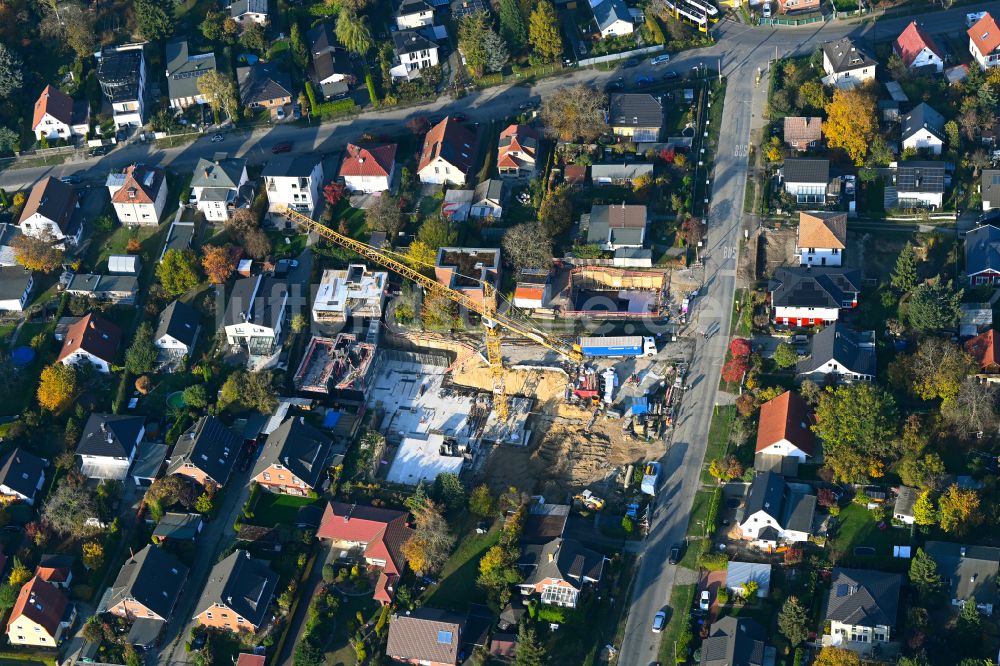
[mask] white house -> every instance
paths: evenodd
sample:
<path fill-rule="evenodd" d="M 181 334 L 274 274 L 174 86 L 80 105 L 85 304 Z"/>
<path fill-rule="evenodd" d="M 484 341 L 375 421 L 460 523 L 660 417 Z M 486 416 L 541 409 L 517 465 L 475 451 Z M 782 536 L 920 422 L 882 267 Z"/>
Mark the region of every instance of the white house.
<path fill-rule="evenodd" d="M 251 277 L 237 280 L 234 284 L 224 318 L 223 325 L 227 341 L 230 346 L 245 352 L 251 357 L 266 357 L 273 354 L 281 336 L 289 298 L 287 285 L 276 279 L 262 274 Z"/>
<path fill-rule="evenodd" d="M 19 266 L 12 266 L 8 267 L 0 267 L 0 311 L 23 311 L 27 304 L 33 285 L 33 274 Z"/>
<path fill-rule="evenodd" d="M 385 293 L 388 282 L 388 273 L 383 271 L 369 271 L 364 264 L 350 264 L 347 270 L 325 269 L 312 306 L 312 319 L 319 323 L 343 323 L 348 318 L 368 320 L 378 320 L 381 316 Z"/>
<path fill-rule="evenodd" d="M 389 71 L 394 78 L 405 78 L 410 79 L 419 76 L 419 70 L 439 65 L 439 56 L 437 44 L 420 33 L 414 30 L 400 30 L 392 34 L 396 56 L 399 63 Z"/>
<path fill-rule="evenodd" d="M 822 46 L 824 66 L 824 70 L 827 76 L 823 78 L 823 83 L 841 88 L 853 88 L 865 81 L 874 80 L 876 71 L 877 63 L 867 52 L 846 37 L 836 41 L 826 43 Z"/>
<path fill-rule="evenodd" d="M 901 126 L 903 149 L 926 150 L 935 155 L 941 154 L 945 136 L 944 128 L 945 118 L 926 103 L 921 102 L 902 118 Z"/>
<path fill-rule="evenodd" d="M 236 0 L 229 5 L 229 15 L 243 28 L 252 23 L 255 23 L 262 26 L 266 25 L 268 21 L 268 0 Z"/>
<path fill-rule="evenodd" d="M 787 158 L 784 163 L 779 173 L 782 180 L 785 192 L 794 197 L 798 204 L 826 205 L 826 191 L 830 180 L 829 171 L 829 160 L 825 159 L 805 158 Z"/>
<path fill-rule="evenodd" d="M 475 189 L 469 212 L 469 217 L 477 219 L 490 218 L 501 219 L 508 192 L 505 181 L 497 179 L 489 179 L 479 184 Z"/>
<path fill-rule="evenodd" d="M 100 52 L 97 78 L 103 93 L 111 104 L 115 123 L 118 128 L 129 127 L 140 127 L 145 124 L 146 80 L 146 66 L 144 56 L 144 43 L 134 43 L 113 47 L 107 47 Z"/>
<path fill-rule="evenodd" d="M 189 355 L 193 353 L 195 344 L 200 331 L 200 317 L 197 311 L 191 305 L 175 300 L 164 309 L 159 318 L 157 328 L 154 335 L 154 344 L 161 350 L 165 352 L 172 352 L 182 355 Z"/>
<path fill-rule="evenodd" d="M 146 225 L 155 226 L 159 224 L 167 200 L 167 181 L 165 171 L 159 168 L 143 165 L 131 165 L 124 172 L 109 174 L 106 183 L 115 212 L 120 223 L 126 226 Z"/>
<path fill-rule="evenodd" d="M 192 194 L 198 210 L 202 212 L 207 220 L 216 221 L 227 221 L 235 209 L 249 206 L 252 195 L 249 185 L 245 159 L 230 158 L 213 161 L 201 158 L 195 168 L 191 182 Z"/>
<path fill-rule="evenodd" d="M 269 203 L 269 212 L 277 212 L 289 207 L 312 217 L 320 200 L 320 189 L 323 178 L 322 160 L 316 155 L 311 153 L 300 155 L 279 155 L 271 158 L 262 170 L 262 176 Z"/>
<path fill-rule="evenodd" d="M 768 471 L 757 475 L 751 484 L 745 501 L 744 516 L 740 529 L 742 537 L 763 548 L 774 548 L 780 543 L 793 543 L 807 541 L 812 531 L 817 496 L 802 490 L 792 489 L 781 475 Z"/>
<path fill-rule="evenodd" d="M 944 163 L 931 161 L 908 161 L 889 164 L 893 171 L 892 183 L 896 191 L 896 206 L 906 208 L 920 208 L 939 209 L 943 204 L 943 197 L 945 189 L 945 170 Z"/>
<path fill-rule="evenodd" d="M 811 427 L 815 422 L 809 407 L 799 395 L 792 391 L 787 391 L 779 396 L 761 405 L 755 453 L 797 458 L 802 463 L 815 454 L 815 442 Z"/>
<path fill-rule="evenodd" d="M 98 371 L 108 375 L 110 367 L 115 360 L 121 338 L 121 328 L 91 313 L 83 317 L 68 327 L 64 336 L 62 350 L 57 358 L 57 362 L 74 365 L 85 362 L 95 366 Z"/>
<path fill-rule="evenodd" d="M 402 0 L 395 13 L 395 21 L 396 25 L 399 30 L 415 29 L 433 25 L 434 21 L 434 15 L 433 8 L 428 5 L 424 0 Z"/>
<path fill-rule="evenodd" d="M 418 166 L 418 175 L 421 182 L 426 184 L 447 185 L 465 185 L 475 155 L 476 139 L 472 131 L 449 116 L 432 128 L 426 135 Z"/>
<path fill-rule="evenodd" d="M 33 506 L 37 492 L 44 486 L 46 461 L 20 448 L 15 448 L 0 467 L 0 499 L 21 501 Z"/>
<path fill-rule="evenodd" d="M 847 383 L 858 381 L 874 381 L 877 363 L 874 331 L 856 331 L 839 322 L 833 322 L 817 333 L 810 339 L 808 356 L 796 364 L 796 375 L 800 380 L 809 379 L 823 385 L 832 380 L 836 382 Z"/>
<path fill-rule="evenodd" d="M 592 5 L 593 14 L 602 38 L 614 37 L 628 35 L 634 32 L 634 23 L 628 7 L 623 0 L 602 0 L 596 4 Z"/>
<path fill-rule="evenodd" d="M 359 146 L 349 142 L 346 147 L 344 159 L 340 166 L 339 175 L 344 181 L 345 187 L 352 192 L 374 193 L 390 190 L 395 177 L 397 144 L 372 144 Z"/>
<path fill-rule="evenodd" d="M 127 416 L 99 413 L 92 413 L 88 419 L 76 451 L 81 460 L 81 470 L 87 478 L 123 480 L 127 477 L 138 448 L 145 434 L 144 417 L 138 416 Z"/>
<path fill-rule="evenodd" d="M 39 141 L 44 137 L 51 140 L 85 136 L 89 130 L 89 104 L 85 101 L 74 102 L 70 96 L 51 85 L 47 85 L 35 103 L 32 126 L 32 130 Z"/>
<path fill-rule="evenodd" d="M 871 570 L 850 569 L 835 567 L 832 571 L 831 587 L 824 618 L 830 625 L 830 633 L 822 636 L 822 644 L 869 651 L 878 644 L 891 641 L 895 627 L 902 578 L 900 574 Z"/>
<path fill-rule="evenodd" d="M 516 307 L 523 309 L 540 309 L 551 299 L 551 286 L 550 271 L 543 269 L 522 269 L 519 273 L 515 289 L 513 302 Z"/>
<path fill-rule="evenodd" d="M 944 62 L 941 50 L 931 37 L 922 31 L 914 20 L 907 27 L 894 42 L 893 47 L 895 52 L 901 59 L 906 67 L 912 69 L 933 68 L 938 73 L 943 72 Z"/>
<path fill-rule="evenodd" d="M 793 268 L 778 268 L 769 286 L 773 320 L 775 324 L 793 326 L 810 326 L 837 321 L 841 310 L 852 309 L 857 306 L 860 289 L 860 273 L 855 270 L 846 270 L 839 268 L 806 266 Z"/>
<path fill-rule="evenodd" d="M 969 49 L 970 53 L 981 68 L 986 69 L 1000 65 L 1000 27 L 989 13 L 985 12 L 983 16 L 967 31 L 969 38 Z"/>
<path fill-rule="evenodd" d="M 846 213 L 800 212 L 799 225 L 797 232 L 796 254 L 799 258 L 800 265 L 817 266 L 838 266 L 842 264 L 843 252 L 846 247 L 846 238 L 847 217 Z"/>
<path fill-rule="evenodd" d="M 898 491 L 893 510 L 893 518 L 907 525 L 913 525 L 915 521 L 914 506 L 920 494 L 920 489 L 905 486 L 901 486 Z"/>
<path fill-rule="evenodd" d="M 80 240 L 83 224 L 74 218 L 74 214 L 79 205 L 78 197 L 73 187 L 52 177 L 48 177 L 35 184 L 30 193 L 20 216 L 18 224 L 23 234 L 35 237 L 50 237 L 62 247 L 66 245 L 76 245 Z"/>

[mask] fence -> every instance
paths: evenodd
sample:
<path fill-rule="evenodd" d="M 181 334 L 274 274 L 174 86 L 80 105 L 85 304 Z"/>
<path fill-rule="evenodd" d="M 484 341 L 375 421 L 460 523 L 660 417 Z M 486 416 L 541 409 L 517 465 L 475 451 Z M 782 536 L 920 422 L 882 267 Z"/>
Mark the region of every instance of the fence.
<path fill-rule="evenodd" d="M 794 26 L 805 25 L 818 22 L 825 22 L 833 19 L 833 15 L 823 15 L 806 18 L 793 19 L 787 18 L 760 18 L 760 25 L 781 26 Z"/>
<path fill-rule="evenodd" d="M 67 145 L 58 147 L 33 149 L 17 152 L 17 158 L 38 157 L 42 158 L 54 155 L 70 154 L 85 148 L 75 145 Z"/>
<path fill-rule="evenodd" d="M 626 59 L 631 57 L 655 53 L 663 51 L 664 47 L 661 45 L 656 45 L 613 54 L 580 60 L 577 64 L 581 67 L 585 67 Z"/>

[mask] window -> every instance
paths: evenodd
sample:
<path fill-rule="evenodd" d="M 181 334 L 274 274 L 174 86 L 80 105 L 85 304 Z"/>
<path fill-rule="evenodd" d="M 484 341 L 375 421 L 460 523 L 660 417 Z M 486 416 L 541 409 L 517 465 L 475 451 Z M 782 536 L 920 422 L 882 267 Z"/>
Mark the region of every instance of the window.
<path fill-rule="evenodd" d="M 264 480 L 270 480 L 270 474 L 266 472 L 264 472 L 263 475 Z"/>
<path fill-rule="evenodd" d="M 210 612 L 206 612 L 206 617 L 211 620 L 212 618 L 213 620 L 213 616 L 212 612 L 208 611 Z"/>

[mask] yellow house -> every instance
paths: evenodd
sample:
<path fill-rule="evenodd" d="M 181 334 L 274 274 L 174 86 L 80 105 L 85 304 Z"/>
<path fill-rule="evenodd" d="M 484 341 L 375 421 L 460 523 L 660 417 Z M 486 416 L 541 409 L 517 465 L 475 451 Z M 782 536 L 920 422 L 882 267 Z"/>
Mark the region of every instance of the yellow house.
<path fill-rule="evenodd" d="M 22 587 L 7 625 L 7 636 L 10 644 L 53 648 L 57 646 L 63 632 L 73 624 L 76 612 L 75 608 L 69 601 L 65 593 L 58 587 L 36 576 Z"/>

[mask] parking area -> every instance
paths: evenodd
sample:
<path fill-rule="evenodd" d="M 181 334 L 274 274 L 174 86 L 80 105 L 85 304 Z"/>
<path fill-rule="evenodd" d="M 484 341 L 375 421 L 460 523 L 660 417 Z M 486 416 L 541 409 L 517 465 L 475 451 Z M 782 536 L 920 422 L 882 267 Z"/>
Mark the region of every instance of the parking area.
<path fill-rule="evenodd" d="M 697 597 L 699 605 L 699 610 L 703 610 L 701 606 L 701 601 L 702 593 L 707 590 L 710 595 L 710 604 L 709 611 L 713 619 L 718 611 L 718 591 L 726 585 L 727 572 L 726 570 L 719 571 L 702 571 L 697 584 Z"/>

